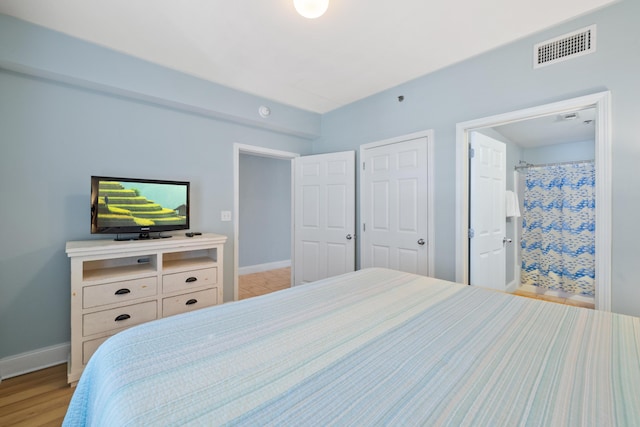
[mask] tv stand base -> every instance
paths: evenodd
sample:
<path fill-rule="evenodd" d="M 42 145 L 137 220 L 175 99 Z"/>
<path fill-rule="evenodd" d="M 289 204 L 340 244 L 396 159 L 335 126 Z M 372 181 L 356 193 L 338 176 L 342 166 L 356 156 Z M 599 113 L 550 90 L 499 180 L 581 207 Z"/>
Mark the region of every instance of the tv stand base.
<path fill-rule="evenodd" d="M 137 236 L 121 236 L 119 235 L 113 240 L 118 241 L 127 241 L 144 240 L 159 239 L 170 238 L 173 236 L 169 235 L 163 235 L 159 233 L 153 235 L 149 233 L 141 233 Z"/>

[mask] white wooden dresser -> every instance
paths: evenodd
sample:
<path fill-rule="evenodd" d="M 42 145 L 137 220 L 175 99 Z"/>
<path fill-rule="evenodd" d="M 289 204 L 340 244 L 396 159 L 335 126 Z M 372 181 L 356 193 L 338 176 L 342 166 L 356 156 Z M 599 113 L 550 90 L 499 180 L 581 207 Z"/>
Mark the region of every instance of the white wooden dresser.
<path fill-rule="evenodd" d="M 195 237 L 175 236 L 170 238 L 130 241 L 96 240 L 66 242 L 66 252 L 71 262 L 71 351 L 68 369 L 68 383 L 75 385 L 89 359 L 102 342 L 119 331 L 141 323 L 217 304 L 223 303 L 223 246 L 228 237 L 215 234 L 204 234 Z"/>

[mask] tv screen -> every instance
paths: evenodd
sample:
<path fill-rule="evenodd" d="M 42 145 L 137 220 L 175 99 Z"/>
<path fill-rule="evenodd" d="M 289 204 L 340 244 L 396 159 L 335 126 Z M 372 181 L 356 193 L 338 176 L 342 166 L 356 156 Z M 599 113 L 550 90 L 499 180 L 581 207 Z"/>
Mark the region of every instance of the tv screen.
<path fill-rule="evenodd" d="M 185 229 L 189 229 L 189 182 L 145 179 L 91 176 L 91 234 L 117 234 L 138 233 L 138 238 L 171 237 L 160 235 L 159 232 Z M 149 233 L 159 233 L 156 236 Z"/>

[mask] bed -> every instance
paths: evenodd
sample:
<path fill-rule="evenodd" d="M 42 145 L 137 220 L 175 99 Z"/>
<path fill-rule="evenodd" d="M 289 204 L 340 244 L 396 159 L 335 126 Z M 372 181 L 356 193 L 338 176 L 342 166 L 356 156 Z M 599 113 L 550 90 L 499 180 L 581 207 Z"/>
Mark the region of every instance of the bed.
<path fill-rule="evenodd" d="M 254 298 L 239 301 L 147 323 L 122 332 L 108 339 L 91 358 L 77 386 L 64 421 L 65 426 L 257 425 L 328 425 L 573 426 L 640 426 L 640 318 L 545 302 L 386 269 L 367 269 Z"/>

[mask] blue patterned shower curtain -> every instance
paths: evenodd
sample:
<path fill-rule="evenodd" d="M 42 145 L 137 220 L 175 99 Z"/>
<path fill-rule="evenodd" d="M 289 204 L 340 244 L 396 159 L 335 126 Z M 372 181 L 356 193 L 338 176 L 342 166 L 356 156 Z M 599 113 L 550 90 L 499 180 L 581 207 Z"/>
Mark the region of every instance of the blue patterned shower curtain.
<path fill-rule="evenodd" d="M 594 296 L 595 286 L 595 169 L 592 163 L 570 164 L 530 168 L 527 172 L 524 199 L 522 246 L 521 285 L 532 285 L 552 290 L 561 290 L 569 293 Z"/>

